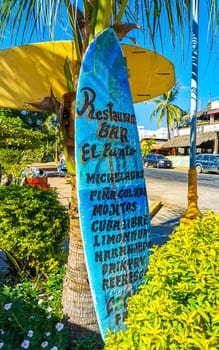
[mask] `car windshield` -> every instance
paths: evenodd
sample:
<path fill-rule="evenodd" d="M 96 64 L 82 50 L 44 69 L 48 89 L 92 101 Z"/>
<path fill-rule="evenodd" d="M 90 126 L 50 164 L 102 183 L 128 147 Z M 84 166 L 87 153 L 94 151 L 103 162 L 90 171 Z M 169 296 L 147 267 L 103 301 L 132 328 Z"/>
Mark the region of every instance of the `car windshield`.
<path fill-rule="evenodd" d="M 161 159 L 165 159 L 165 157 L 161 154 L 160 154 L 156 156 L 158 157 L 156 158 Z"/>

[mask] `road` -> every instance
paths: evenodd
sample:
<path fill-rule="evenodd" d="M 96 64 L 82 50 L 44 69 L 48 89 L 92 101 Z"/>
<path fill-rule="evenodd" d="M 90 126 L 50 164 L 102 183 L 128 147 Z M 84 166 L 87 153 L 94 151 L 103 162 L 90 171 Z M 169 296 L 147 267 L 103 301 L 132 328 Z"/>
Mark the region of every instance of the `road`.
<path fill-rule="evenodd" d="M 187 202 L 188 182 L 188 171 L 179 171 L 172 169 L 165 169 L 145 168 L 145 174 L 147 191 L 149 200 L 153 201 L 158 200 L 162 201 L 165 205 L 170 206 L 173 208 L 187 208 L 188 200 Z M 201 211 L 211 210 L 215 212 L 219 212 L 219 175 L 213 174 L 202 173 L 197 175 L 198 191 L 198 206 Z"/>

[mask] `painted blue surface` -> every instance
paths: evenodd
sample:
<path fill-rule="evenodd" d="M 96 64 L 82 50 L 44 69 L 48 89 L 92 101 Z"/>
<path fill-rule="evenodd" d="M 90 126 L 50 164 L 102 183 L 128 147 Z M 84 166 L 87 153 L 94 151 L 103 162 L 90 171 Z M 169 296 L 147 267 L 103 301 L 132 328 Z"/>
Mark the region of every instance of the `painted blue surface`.
<path fill-rule="evenodd" d="M 76 163 L 80 220 L 90 283 L 100 329 L 104 339 L 108 328 L 116 331 L 124 328 L 123 322 L 127 315 L 127 299 L 139 286 L 146 271 L 148 263 L 148 247 L 150 228 L 150 223 L 148 205 L 143 168 L 135 115 L 128 80 L 126 62 L 116 35 L 112 29 L 107 29 L 99 35 L 90 45 L 85 55 L 80 74 L 76 100 L 76 116 L 75 120 L 76 132 Z"/>

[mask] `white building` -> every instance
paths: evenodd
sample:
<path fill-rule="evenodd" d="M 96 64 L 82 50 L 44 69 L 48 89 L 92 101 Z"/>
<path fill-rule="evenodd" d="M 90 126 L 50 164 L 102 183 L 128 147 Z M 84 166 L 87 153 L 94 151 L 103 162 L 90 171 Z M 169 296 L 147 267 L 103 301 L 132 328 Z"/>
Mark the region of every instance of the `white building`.
<path fill-rule="evenodd" d="M 145 131 L 144 126 L 137 126 L 139 135 L 140 142 L 143 139 L 150 139 L 152 138 L 156 140 L 157 139 L 165 141 L 168 139 L 168 135 L 167 128 L 160 128 L 156 130 L 146 130 Z"/>

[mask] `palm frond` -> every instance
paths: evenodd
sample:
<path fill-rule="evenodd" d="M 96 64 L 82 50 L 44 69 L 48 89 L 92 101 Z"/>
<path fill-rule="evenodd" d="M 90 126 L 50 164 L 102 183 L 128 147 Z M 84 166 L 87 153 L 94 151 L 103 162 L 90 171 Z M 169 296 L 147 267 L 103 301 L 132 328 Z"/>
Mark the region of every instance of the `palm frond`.
<path fill-rule="evenodd" d="M 68 16 L 75 44 L 75 47 L 77 59 L 80 64 L 82 60 L 83 44 L 83 40 L 85 44 L 86 42 L 86 33 L 84 29 L 85 25 L 85 20 L 83 15 L 79 8 L 76 8 L 69 0 L 65 0 L 65 4 L 67 9 Z"/>
<path fill-rule="evenodd" d="M 28 1 L 24 0 L 2 0 L 0 6 L 0 34 L 4 37 L 7 29 L 10 28 L 11 32 L 11 43 L 16 42 L 21 36 L 21 42 L 27 42 L 31 40 L 34 33 L 38 36 L 45 37 L 46 30 L 52 40 L 54 39 L 58 13 L 62 12 L 63 1 L 55 0 L 51 0 L 47 1 L 43 0 L 32 0 Z"/>
<path fill-rule="evenodd" d="M 150 120 L 152 120 L 159 114 L 160 110 L 164 109 L 163 108 L 163 105 L 161 101 L 159 104 L 158 102 L 158 104 L 153 111 L 150 116 Z"/>
<path fill-rule="evenodd" d="M 64 19 L 67 15 L 66 23 L 71 27 L 74 34 L 74 40 L 78 40 L 78 53 L 83 50 L 81 45 L 82 41 L 87 45 L 87 35 L 90 41 L 97 33 L 113 23 L 120 24 L 125 22 L 137 24 L 141 24 L 146 41 L 149 39 L 155 49 L 158 39 L 163 47 L 170 36 L 174 48 L 177 40 L 181 41 L 183 47 L 185 31 L 190 32 L 191 8 L 191 0 L 118 0 L 83 0 L 83 14 L 79 9 L 80 2 L 75 0 L 1 0 L 0 7 L 0 37 L 4 38 L 6 31 L 10 29 L 12 42 L 17 42 L 18 38 L 26 42 L 30 41 L 34 35 L 40 35 L 42 40 L 48 34 L 54 41 L 57 26 L 60 25 L 58 18 Z M 209 36 L 214 39 L 218 29 L 219 16 L 217 0 L 206 0 L 208 11 L 207 15 L 209 20 Z"/>
<path fill-rule="evenodd" d="M 115 17 L 115 18 L 114 22 L 118 24 L 122 22 L 122 19 L 124 14 L 127 10 L 128 2 L 128 0 L 122 0 L 120 5 L 118 13 Z"/>

